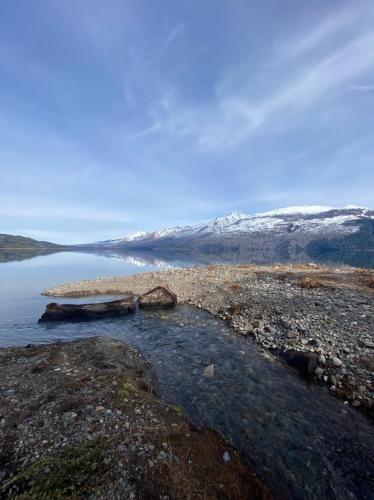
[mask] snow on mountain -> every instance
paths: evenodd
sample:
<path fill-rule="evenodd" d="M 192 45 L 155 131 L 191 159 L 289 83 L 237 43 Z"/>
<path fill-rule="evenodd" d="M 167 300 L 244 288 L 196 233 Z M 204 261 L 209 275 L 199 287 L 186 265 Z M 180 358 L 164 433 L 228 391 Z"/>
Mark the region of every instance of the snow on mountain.
<path fill-rule="evenodd" d="M 342 208 L 333 207 L 329 206 L 322 206 L 304 205 L 302 206 L 294 206 L 282 208 L 277 209 L 261 213 L 256 214 L 256 217 L 268 216 L 287 215 L 309 215 L 325 213 L 331 211 L 337 211 L 356 210 L 364 212 L 369 210 L 367 208 L 354 205 L 348 205 Z"/>
<path fill-rule="evenodd" d="M 147 233 L 147 237 L 150 237 L 156 239 L 161 238 L 172 235 L 177 235 L 177 234 L 190 228 L 190 226 L 175 226 L 177 227 L 168 228 L 154 231 L 154 232 Z"/>
<path fill-rule="evenodd" d="M 311 206 L 305 205 L 303 206 L 294 206 L 282 208 L 277 209 L 261 213 L 256 214 L 256 217 L 270 216 L 277 215 L 305 215 L 316 214 L 320 213 L 327 212 L 334 209 L 333 207 L 325 206 Z"/>
<path fill-rule="evenodd" d="M 126 243 L 147 242 L 166 239 L 199 238 L 209 238 L 228 237 L 236 235 L 241 236 L 248 234 L 288 234 L 296 232 L 323 234 L 335 232 L 345 234 L 359 231 L 359 225 L 354 222 L 367 218 L 374 219 L 374 212 L 366 208 L 349 205 L 342 208 L 336 208 L 328 206 L 293 206 L 250 215 L 239 212 L 233 212 L 225 216 L 215 218 L 209 221 L 189 226 L 179 226 L 148 232 L 140 232 L 131 233 L 117 240 L 112 240 L 108 243 L 114 246 Z"/>
<path fill-rule="evenodd" d="M 138 231 L 136 232 L 130 233 L 126 235 L 122 238 L 116 241 L 132 241 L 144 238 L 144 237 L 147 233 L 142 231 Z"/>
<path fill-rule="evenodd" d="M 229 225 L 233 224 L 244 219 L 248 218 L 249 216 L 243 213 L 236 211 L 233 212 L 223 217 L 217 217 L 213 220 L 209 222 L 208 223 L 209 226 L 220 227 L 225 227 Z"/>

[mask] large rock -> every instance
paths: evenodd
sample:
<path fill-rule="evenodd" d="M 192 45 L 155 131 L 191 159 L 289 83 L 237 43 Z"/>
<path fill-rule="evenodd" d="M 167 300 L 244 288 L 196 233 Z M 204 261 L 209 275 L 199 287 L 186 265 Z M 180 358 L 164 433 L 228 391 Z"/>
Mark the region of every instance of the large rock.
<path fill-rule="evenodd" d="M 283 353 L 282 356 L 289 365 L 296 369 L 302 374 L 306 376 L 312 376 L 318 366 L 318 354 L 311 352 L 305 352 L 293 350 L 290 350 Z"/>
<path fill-rule="evenodd" d="M 139 307 L 144 308 L 167 308 L 174 307 L 177 302 L 177 296 L 172 292 L 168 289 L 162 286 L 159 286 L 147 292 L 138 298 Z"/>
<path fill-rule="evenodd" d="M 83 304 L 65 304 L 51 303 L 47 305 L 46 310 L 39 320 L 39 322 L 52 321 L 73 320 L 77 321 L 95 319 L 111 316 L 115 316 L 124 315 L 135 312 L 136 308 L 136 304 L 133 298 L 126 298 L 124 299 L 107 302 Z"/>

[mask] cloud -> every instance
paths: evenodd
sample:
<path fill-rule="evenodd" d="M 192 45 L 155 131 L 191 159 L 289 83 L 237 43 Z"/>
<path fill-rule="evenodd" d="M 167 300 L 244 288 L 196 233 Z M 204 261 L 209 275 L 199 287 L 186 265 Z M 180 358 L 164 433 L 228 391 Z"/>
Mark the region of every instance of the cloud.
<path fill-rule="evenodd" d="M 166 37 L 164 41 L 158 56 L 162 57 L 176 38 L 178 37 L 185 31 L 186 27 L 186 23 L 184 22 L 180 22 L 173 27 Z"/>
<path fill-rule="evenodd" d="M 207 150 L 226 149 L 236 146 L 241 142 L 250 138 L 255 131 L 262 130 L 265 125 L 270 122 L 273 128 L 276 118 L 280 121 L 291 120 L 295 114 L 313 106 L 327 97 L 330 93 L 334 92 L 333 97 L 339 96 L 339 88 L 344 91 L 344 86 L 350 81 L 369 70 L 374 68 L 374 32 L 368 32 L 357 37 L 316 63 L 305 65 L 298 75 L 288 79 L 268 97 L 264 96 L 261 101 L 252 101 L 249 91 L 248 97 L 231 95 L 221 96 L 215 109 L 212 110 L 211 123 L 201 128 L 197 143 Z M 243 80 L 249 76 L 243 74 Z"/>
<path fill-rule="evenodd" d="M 134 221 L 133 217 L 122 211 L 103 209 L 97 206 L 66 204 L 59 202 L 53 203 L 49 200 L 45 200 L 34 198 L 19 198 L 15 196 L 3 196 L 0 208 L 0 215 L 10 217 L 60 219 L 67 219 L 98 222 L 113 222 L 128 223 Z"/>
<path fill-rule="evenodd" d="M 314 49 L 319 48 L 329 39 L 346 28 L 351 28 L 354 22 L 355 23 L 369 12 L 367 6 L 363 5 L 359 6 L 355 3 L 354 7 L 350 6 L 339 12 L 334 11 L 331 15 L 317 23 L 307 31 L 304 29 L 298 36 L 277 45 L 276 50 L 281 61 L 284 58 L 294 58 Z"/>

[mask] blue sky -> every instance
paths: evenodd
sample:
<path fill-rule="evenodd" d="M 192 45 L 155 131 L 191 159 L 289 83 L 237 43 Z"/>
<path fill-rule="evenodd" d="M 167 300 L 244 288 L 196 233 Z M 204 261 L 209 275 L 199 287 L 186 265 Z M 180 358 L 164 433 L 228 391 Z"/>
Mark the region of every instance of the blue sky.
<path fill-rule="evenodd" d="M 194 222 L 237 210 L 250 213 L 296 204 L 359 205 L 374 207 L 374 3 L 370 0 L 264 0 L 159 0 L 1 0 L 0 13 L 0 231 L 59 242 L 84 242 L 120 236 L 128 232 Z"/>

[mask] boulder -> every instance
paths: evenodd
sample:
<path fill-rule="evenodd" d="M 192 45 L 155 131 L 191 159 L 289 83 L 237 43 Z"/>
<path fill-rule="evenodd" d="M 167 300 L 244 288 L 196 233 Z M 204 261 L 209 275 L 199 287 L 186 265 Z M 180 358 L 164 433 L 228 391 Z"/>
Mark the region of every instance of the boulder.
<path fill-rule="evenodd" d="M 99 303 L 79 304 L 65 304 L 51 303 L 47 305 L 46 310 L 39 320 L 39 322 L 52 321 L 58 321 L 67 320 L 78 321 L 103 318 L 103 317 L 124 315 L 135 312 L 136 308 L 136 304 L 133 298 L 127 298 L 119 300 Z"/>
<path fill-rule="evenodd" d="M 177 298 L 175 294 L 165 287 L 159 286 L 141 295 L 138 299 L 139 307 L 144 308 L 170 308 L 175 306 L 177 302 Z"/>
<path fill-rule="evenodd" d="M 305 352 L 293 350 L 290 350 L 283 353 L 282 356 L 288 364 L 292 367 L 296 369 L 302 374 L 306 376 L 312 376 L 318 366 L 318 355 L 313 352 Z"/>

